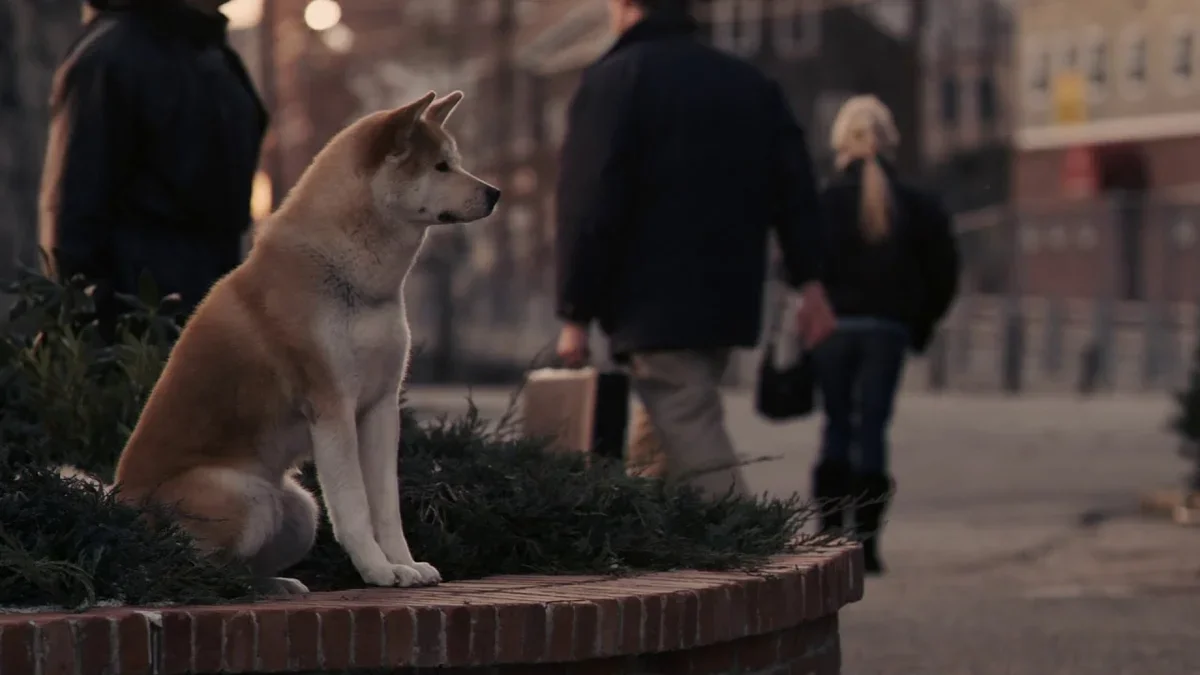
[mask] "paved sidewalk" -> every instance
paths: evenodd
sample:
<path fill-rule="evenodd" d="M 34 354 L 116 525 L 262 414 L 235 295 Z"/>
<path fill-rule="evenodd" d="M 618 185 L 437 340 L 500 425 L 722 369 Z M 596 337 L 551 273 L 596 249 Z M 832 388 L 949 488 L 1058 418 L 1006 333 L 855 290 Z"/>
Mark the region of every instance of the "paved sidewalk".
<path fill-rule="evenodd" d="M 1139 517 L 1137 498 L 1140 490 L 1177 483 L 1186 468 L 1166 427 L 1171 402 L 1164 397 L 1120 397 L 1083 402 L 1063 395 L 1006 399 L 907 395 L 899 402 L 892 453 L 899 494 L 882 545 L 891 574 L 868 583 L 866 599 L 843 614 L 843 643 L 846 675 L 1200 675 L 1200 528 L 1184 528 Z M 729 422 L 738 446 L 748 455 L 782 456 L 780 460 L 750 466 L 747 475 L 755 489 L 779 494 L 808 489 L 808 472 L 820 433 L 817 420 L 776 426 L 757 419 L 745 392 L 728 396 Z M 464 390 L 415 390 L 410 397 L 415 404 L 448 410 L 462 410 Z M 508 392 L 477 391 L 475 398 L 485 416 L 495 416 L 504 409 Z"/>

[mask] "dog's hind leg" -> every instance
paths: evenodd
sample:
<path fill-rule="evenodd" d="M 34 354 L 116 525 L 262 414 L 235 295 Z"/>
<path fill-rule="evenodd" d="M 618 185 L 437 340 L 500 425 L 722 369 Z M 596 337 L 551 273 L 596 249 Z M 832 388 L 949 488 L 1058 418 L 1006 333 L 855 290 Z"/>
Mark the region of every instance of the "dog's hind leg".
<path fill-rule="evenodd" d="M 174 510 L 181 526 L 193 536 L 199 549 L 207 553 L 230 555 L 247 563 L 253 573 L 261 579 L 262 590 L 273 593 L 302 593 L 308 591 L 298 580 L 274 578 L 278 573 L 300 561 L 314 544 L 319 510 L 314 498 L 289 476 L 278 484 L 246 471 L 223 467 L 196 469 L 163 485 L 156 491 L 155 499 Z"/>
<path fill-rule="evenodd" d="M 319 513 L 319 508 L 313 496 L 290 476 L 285 478 L 275 497 L 275 502 L 269 509 L 256 506 L 252 511 L 252 517 L 272 521 L 274 533 L 265 539 L 256 552 L 241 552 L 255 574 L 265 580 L 265 591 L 274 593 L 305 593 L 308 589 L 298 580 L 275 576 L 302 561 L 311 550 L 315 542 Z"/>

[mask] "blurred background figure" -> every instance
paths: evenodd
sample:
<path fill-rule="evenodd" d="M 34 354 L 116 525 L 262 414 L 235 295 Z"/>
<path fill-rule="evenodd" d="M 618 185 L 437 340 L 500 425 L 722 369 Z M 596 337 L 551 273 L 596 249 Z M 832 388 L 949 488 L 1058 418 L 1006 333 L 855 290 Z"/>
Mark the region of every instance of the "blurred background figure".
<path fill-rule="evenodd" d="M 148 271 L 161 295 L 179 294 L 185 317 L 204 296 L 213 283 L 240 263 L 242 239 L 250 224 L 251 187 L 268 118 L 239 56 L 226 42 L 226 17 L 218 11 L 224 0 L 90 0 L 91 17 L 56 74 L 51 99 L 51 125 L 42 182 L 40 230 L 42 248 L 51 255 L 54 271 L 64 280 L 80 274 L 97 284 L 97 304 L 102 326 L 109 327 L 117 306 L 114 293 L 137 295 L 140 275 Z"/>
<path fill-rule="evenodd" d="M 604 330 L 616 360 L 628 363 L 633 386 L 661 440 L 669 478 L 687 480 L 712 496 L 746 493 L 739 461 L 726 429 L 720 385 L 734 348 L 754 348 L 760 337 L 768 236 L 773 231 L 784 256 L 788 283 L 806 297 L 799 318 L 807 340 L 815 345 L 831 331 L 833 318 L 817 278 L 822 263 L 821 222 L 814 175 L 805 140 L 778 85 L 749 64 L 696 40 L 696 24 L 678 0 L 609 0 L 609 12 L 617 43 L 586 72 L 571 104 L 557 192 L 557 315 L 564 321 L 557 352 L 567 365 L 582 365 L 590 360 L 589 333 L 593 321 Z"/>
<path fill-rule="evenodd" d="M 815 349 L 814 358 L 826 419 L 821 449 L 813 480 L 814 496 L 830 505 L 823 514 L 825 529 L 842 528 L 847 498 L 860 497 L 864 502 L 851 510 L 855 528 L 864 537 L 865 567 L 870 573 L 884 570 L 878 554 L 878 532 L 894 483 L 888 471 L 887 436 L 907 351 L 924 352 L 936 327 L 953 301 L 959 273 L 959 262 L 949 217 L 938 200 L 899 179 L 893 161 L 900 139 L 890 111 L 877 97 L 866 95 L 847 100 L 834 120 L 830 144 L 836 154 L 836 173 L 821 195 L 829 230 L 829 251 L 821 274 L 839 321 L 833 336 Z"/>

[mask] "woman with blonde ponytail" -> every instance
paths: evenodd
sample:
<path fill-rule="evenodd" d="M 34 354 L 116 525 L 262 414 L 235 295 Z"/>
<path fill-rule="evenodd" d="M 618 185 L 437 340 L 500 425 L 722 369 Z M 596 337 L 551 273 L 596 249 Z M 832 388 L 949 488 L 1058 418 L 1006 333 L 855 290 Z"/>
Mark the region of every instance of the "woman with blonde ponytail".
<path fill-rule="evenodd" d="M 813 473 L 813 495 L 824 504 L 821 523 L 826 530 L 841 530 L 852 515 L 854 531 L 863 538 L 866 571 L 879 574 L 884 568 L 878 554 L 878 532 L 895 485 L 888 469 L 887 433 L 907 351 L 924 351 L 936 326 L 949 307 L 955 294 L 959 263 L 949 217 L 936 198 L 900 181 L 892 164 L 900 139 L 891 112 L 876 96 L 865 95 L 849 98 L 832 124 L 831 147 L 835 154 L 834 175 L 821 196 L 829 233 L 822 280 L 837 317 L 837 330 L 813 353 L 826 419 L 820 457 Z M 862 497 L 852 509 L 848 503 L 852 497 Z"/>

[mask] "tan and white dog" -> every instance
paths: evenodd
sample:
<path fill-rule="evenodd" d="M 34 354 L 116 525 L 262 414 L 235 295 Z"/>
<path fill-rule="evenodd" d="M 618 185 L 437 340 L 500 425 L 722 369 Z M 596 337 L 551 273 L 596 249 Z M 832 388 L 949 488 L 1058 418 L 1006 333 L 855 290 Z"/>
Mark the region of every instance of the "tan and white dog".
<path fill-rule="evenodd" d="M 385 587 L 436 584 L 441 578 L 434 566 L 413 559 L 402 526 L 398 489 L 399 394 L 409 358 L 410 340 L 403 295 L 404 281 L 432 224 L 472 222 L 492 214 L 501 192 L 463 170 L 455 142 L 442 126 L 463 97 L 460 91 L 439 99 L 432 92 L 407 106 L 366 116 L 336 135 L 317 156 L 276 213 L 263 224 L 246 261 L 215 285 L 184 328 L 121 456 L 116 477 L 122 499 L 171 506 L 202 550 L 243 558 L 274 592 L 305 592 L 302 583 L 274 576 L 304 558 L 313 546 L 319 512 L 314 497 L 295 480 L 294 466 L 313 459 L 335 535 L 367 583 Z"/>

